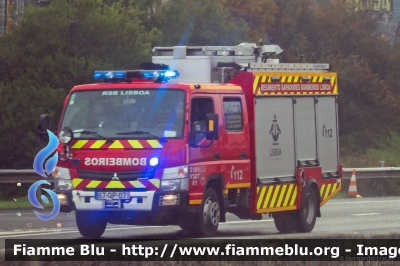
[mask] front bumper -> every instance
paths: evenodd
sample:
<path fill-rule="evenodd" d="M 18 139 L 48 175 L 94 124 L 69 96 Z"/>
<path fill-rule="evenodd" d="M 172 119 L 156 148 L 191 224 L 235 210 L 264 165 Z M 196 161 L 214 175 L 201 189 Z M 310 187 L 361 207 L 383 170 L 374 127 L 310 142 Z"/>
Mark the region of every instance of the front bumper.
<path fill-rule="evenodd" d="M 86 211 L 97 211 L 108 212 L 109 223 L 126 224 L 177 224 L 177 221 L 189 213 L 195 213 L 197 210 L 197 206 L 188 206 L 188 191 L 168 192 L 153 191 L 137 192 L 129 191 L 130 197 L 129 202 L 123 202 L 126 200 L 122 200 L 117 206 L 107 206 L 106 201 L 104 200 L 99 200 L 95 198 L 95 191 L 82 191 L 74 190 L 72 191 L 54 191 L 59 194 L 61 193 L 67 196 L 68 205 L 61 205 L 60 212 L 69 212 L 73 210 Z M 172 196 L 179 199 L 176 204 L 170 205 L 163 205 L 162 199 L 165 195 Z"/>

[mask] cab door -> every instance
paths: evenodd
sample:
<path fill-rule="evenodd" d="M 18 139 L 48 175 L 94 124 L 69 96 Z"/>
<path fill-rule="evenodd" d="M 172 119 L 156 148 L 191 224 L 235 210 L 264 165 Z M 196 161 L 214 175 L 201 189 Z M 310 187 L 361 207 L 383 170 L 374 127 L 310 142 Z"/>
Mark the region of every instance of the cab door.
<path fill-rule="evenodd" d="M 208 179 L 219 178 L 220 168 L 220 159 L 221 155 L 220 146 L 220 133 L 217 139 L 207 139 L 206 134 L 204 133 L 195 133 L 193 132 L 205 131 L 207 126 L 207 118 L 206 114 L 215 113 L 220 117 L 219 108 L 215 108 L 218 103 L 218 95 L 197 94 L 190 99 L 190 112 L 189 129 L 196 146 L 192 145 L 189 145 L 189 197 L 189 204 L 200 204 L 202 200 L 203 191 Z M 221 127 L 221 122 L 219 122 L 218 127 L 219 130 Z"/>
<path fill-rule="evenodd" d="M 221 95 L 221 100 L 222 115 L 220 119 L 222 123 L 220 130 L 220 139 L 219 137 L 221 171 L 224 176 L 227 189 L 250 188 L 250 163 L 249 134 L 247 117 L 244 112 L 245 104 L 245 100 L 243 95 Z"/>

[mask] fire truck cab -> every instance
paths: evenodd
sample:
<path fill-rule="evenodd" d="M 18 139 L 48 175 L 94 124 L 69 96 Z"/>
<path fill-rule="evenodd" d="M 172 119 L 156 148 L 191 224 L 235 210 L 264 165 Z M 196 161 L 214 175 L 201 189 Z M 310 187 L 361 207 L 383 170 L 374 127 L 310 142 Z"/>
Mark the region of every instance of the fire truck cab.
<path fill-rule="evenodd" d="M 328 64 L 310 63 L 281 63 L 276 59 L 267 58 L 282 51 L 278 46 L 260 46 L 245 43 L 237 46 L 173 47 L 157 47 L 153 49 L 152 63 L 142 64 L 142 69 L 133 71 L 95 71 L 94 78 L 102 83 L 75 86 L 66 97 L 58 134 L 61 143 L 58 148 L 59 161 L 53 173 L 55 180 L 55 190 L 59 197 L 63 213 L 75 210 L 78 229 L 85 237 L 100 237 L 105 231 L 107 224 L 178 225 L 185 230 L 205 236 L 215 236 L 220 222 L 226 222 L 225 213 L 230 212 L 243 219 L 262 219 L 262 214 L 272 213 L 278 232 L 311 232 L 321 207 L 341 189 L 342 173 L 338 151 L 337 77 Z M 48 120 L 42 117 L 42 124 Z"/>

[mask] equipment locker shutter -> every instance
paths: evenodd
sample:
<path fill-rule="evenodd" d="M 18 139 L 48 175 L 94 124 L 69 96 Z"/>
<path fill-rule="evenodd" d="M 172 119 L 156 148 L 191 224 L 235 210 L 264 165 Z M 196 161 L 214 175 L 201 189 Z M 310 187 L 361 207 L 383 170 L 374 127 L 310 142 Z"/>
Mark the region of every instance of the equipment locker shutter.
<path fill-rule="evenodd" d="M 318 149 L 317 151 L 321 168 L 322 166 L 322 172 L 336 172 L 338 164 L 338 138 L 337 134 L 336 111 L 336 97 L 319 97 L 316 106 L 318 143 Z"/>
<path fill-rule="evenodd" d="M 295 173 L 294 136 L 293 113 L 293 105 L 291 97 L 256 97 L 255 114 L 256 156 L 257 178 L 261 179 L 279 177 L 293 177 Z"/>
<path fill-rule="evenodd" d="M 295 107 L 296 142 L 297 154 L 297 160 L 303 161 L 306 160 L 314 160 L 318 157 L 316 154 L 317 150 L 315 123 L 315 108 L 314 101 L 315 101 L 313 97 L 297 97 Z"/>

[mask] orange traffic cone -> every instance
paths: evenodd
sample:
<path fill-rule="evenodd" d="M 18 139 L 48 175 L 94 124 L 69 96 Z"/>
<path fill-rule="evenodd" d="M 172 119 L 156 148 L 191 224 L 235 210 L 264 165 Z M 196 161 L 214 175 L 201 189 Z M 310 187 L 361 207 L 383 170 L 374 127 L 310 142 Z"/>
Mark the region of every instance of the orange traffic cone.
<path fill-rule="evenodd" d="M 353 170 L 349 187 L 348 196 L 351 197 L 361 198 L 361 196 L 357 193 L 356 178 L 356 172 L 354 168 Z"/>

